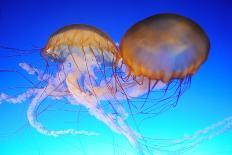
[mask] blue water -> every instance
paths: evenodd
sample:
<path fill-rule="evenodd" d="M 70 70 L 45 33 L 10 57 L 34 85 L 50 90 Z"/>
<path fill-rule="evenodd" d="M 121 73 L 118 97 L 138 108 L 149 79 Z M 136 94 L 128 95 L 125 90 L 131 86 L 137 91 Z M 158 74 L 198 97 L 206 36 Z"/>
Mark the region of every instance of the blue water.
<path fill-rule="evenodd" d="M 134 1 L 124 0 L 118 1 L 114 0 L 110 1 L 93 1 L 89 0 L 83 1 L 22 1 L 0 0 L 0 44 L 10 47 L 15 47 L 21 49 L 43 48 L 51 34 L 59 28 L 65 25 L 77 23 L 82 23 L 95 26 L 103 30 L 111 36 L 115 42 L 119 42 L 126 30 L 136 22 L 151 15 L 164 12 L 175 13 L 189 17 L 198 23 L 206 32 L 210 38 L 211 46 L 210 53 L 208 59 L 193 77 L 190 89 L 180 98 L 178 106 L 154 118 L 149 119 L 144 122 L 141 129 L 144 134 L 154 138 L 181 138 L 185 135 L 192 135 L 196 130 L 201 130 L 232 115 L 232 105 L 231 96 L 232 54 L 231 40 L 232 32 L 232 3 L 228 0 L 191 0 L 187 1 L 183 0 L 148 0 Z M 101 133 L 98 137 L 78 136 L 67 135 L 55 138 L 42 135 L 27 124 L 26 111 L 29 103 L 28 101 L 23 104 L 14 105 L 6 103 L 0 104 L 0 155 L 77 155 L 88 154 L 86 155 L 134 154 L 133 149 L 124 137 L 113 132 L 109 128 L 86 113 L 79 118 L 77 113 L 68 111 L 59 111 L 47 112 L 40 116 L 39 120 L 49 128 L 56 129 L 69 127 L 94 131 Z M 232 155 L 232 131 L 228 131 L 213 138 L 205 141 L 184 154 L 207 155 Z M 34 65 L 38 67 L 44 68 L 44 63 L 38 53 L 5 58 L 8 52 L 13 52 L 5 49 L 0 49 L 0 69 L 12 69 L 19 70 L 25 75 L 27 74 L 18 67 L 18 62 L 26 62 Z M 6 87 L 18 85 L 29 86 L 28 82 L 15 73 L 6 73 L 0 72 L 0 91 L 4 93 Z M 55 103 L 57 108 L 61 107 L 62 109 L 77 110 L 77 107 L 68 107 L 64 102 L 60 101 L 59 103 Z M 21 89 L 11 88 L 6 91 L 13 94 L 17 94 L 24 91 Z M 36 80 L 29 76 L 28 76 L 32 80 Z"/>

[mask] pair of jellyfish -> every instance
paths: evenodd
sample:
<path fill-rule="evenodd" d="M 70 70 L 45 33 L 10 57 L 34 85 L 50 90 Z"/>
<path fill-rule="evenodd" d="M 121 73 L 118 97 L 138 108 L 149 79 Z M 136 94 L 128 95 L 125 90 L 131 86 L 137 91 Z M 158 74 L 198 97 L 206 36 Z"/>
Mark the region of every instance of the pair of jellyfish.
<path fill-rule="evenodd" d="M 46 129 L 36 118 L 36 111 L 43 100 L 49 97 L 55 100 L 59 100 L 63 98 L 67 98 L 71 104 L 85 107 L 91 115 L 105 124 L 114 132 L 124 135 L 128 140 L 137 150 L 139 154 L 149 153 L 150 149 L 146 146 L 146 139 L 141 135 L 137 127 L 136 132 L 128 125 L 127 120 L 128 116 L 134 117 L 134 115 L 142 114 L 147 115 L 149 114 L 156 115 L 176 105 L 179 98 L 189 86 L 191 81 L 191 77 L 199 68 L 207 58 L 210 46 L 209 40 L 206 34 L 199 25 L 190 19 L 176 14 L 158 14 L 147 18 L 138 22 L 130 28 L 124 35 L 118 47 L 112 39 L 107 34 L 92 26 L 78 24 L 66 26 L 60 29 L 51 35 L 45 47 L 40 52 L 47 62 L 56 64 L 58 69 L 55 74 L 50 74 L 33 67 L 25 63 L 18 64 L 30 74 L 36 75 L 38 80 L 46 83 L 41 87 L 31 88 L 24 93 L 16 97 L 12 97 L 6 94 L 2 93 L 0 97 L 0 101 L 16 103 L 22 103 L 27 99 L 33 97 L 28 109 L 27 114 L 29 124 L 42 134 L 56 136 L 64 134 L 73 134 L 96 135 L 98 133 L 82 130 L 75 130 L 71 129 L 55 131 Z M 156 100 L 148 100 L 149 94 L 157 92 L 162 93 L 161 97 Z M 196 137 L 192 136 L 175 142 L 168 145 L 179 144 Z M 104 110 L 103 103 L 107 103 L 111 112 Z M 132 103 L 132 99 L 140 99 L 140 102 Z M 226 122 L 231 122 L 231 118 L 228 118 Z M 167 145 L 160 145 L 161 149 Z M 201 132 L 204 134 L 209 132 Z"/>

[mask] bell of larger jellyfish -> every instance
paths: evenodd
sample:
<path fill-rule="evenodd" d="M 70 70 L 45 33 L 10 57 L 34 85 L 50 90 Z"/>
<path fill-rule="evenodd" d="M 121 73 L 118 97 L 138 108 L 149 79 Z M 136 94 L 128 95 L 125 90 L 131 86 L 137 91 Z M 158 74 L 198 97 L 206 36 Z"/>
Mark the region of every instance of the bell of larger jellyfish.
<path fill-rule="evenodd" d="M 131 27 L 124 35 L 121 41 L 120 46 L 120 53 L 122 57 L 124 62 L 136 76 L 143 76 L 153 80 L 160 80 L 166 83 L 174 79 L 182 79 L 195 73 L 203 62 L 207 59 L 208 54 L 210 45 L 209 40 L 206 34 L 199 25 L 190 19 L 179 15 L 173 14 L 158 14 L 149 17 L 143 20 L 138 22 Z"/>

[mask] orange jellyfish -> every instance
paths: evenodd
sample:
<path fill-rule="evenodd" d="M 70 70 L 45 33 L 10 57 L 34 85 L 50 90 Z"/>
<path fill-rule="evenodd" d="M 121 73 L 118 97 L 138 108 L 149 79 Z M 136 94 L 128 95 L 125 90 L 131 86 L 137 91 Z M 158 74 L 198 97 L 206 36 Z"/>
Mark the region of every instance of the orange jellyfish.
<path fill-rule="evenodd" d="M 191 80 L 191 76 L 198 70 L 201 65 L 207 58 L 210 46 L 209 40 L 206 34 L 200 26 L 190 19 L 176 14 L 156 14 L 136 23 L 126 32 L 122 38 L 120 45 L 120 54 L 125 64 L 129 69 L 128 76 L 133 75 L 134 79 L 142 77 L 151 81 L 161 81 L 167 84 L 165 92 L 176 85 L 175 89 L 172 91 L 177 98 L 183 93 L 185 89 L 189 87 Z M 149 84 L 148 91 L 150 91 L 154 85 Z"/>

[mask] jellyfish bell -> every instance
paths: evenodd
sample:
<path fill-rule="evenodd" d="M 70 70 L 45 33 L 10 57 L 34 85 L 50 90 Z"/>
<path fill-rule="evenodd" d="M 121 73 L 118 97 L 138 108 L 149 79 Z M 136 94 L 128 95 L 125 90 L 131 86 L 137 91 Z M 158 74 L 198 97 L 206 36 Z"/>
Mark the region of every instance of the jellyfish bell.
<path fill-rule="evenodd" d="M 157 14 L 138 22 L 129 29 L 124 35 L 121 41 L 120 46 L 120 54 L 122 57 L 124 62 L 130 69 L 133 74 L 137 76 L 143 76 L 153 80 L 160 80 L 166 83 L 170 82 L 174 79 L 183 79 L 192 75 L 198 70 L 201 65 L 207 58 L 209 51 L 210 44 L 207 36 L 200 26 L 190 19 L 189 18 L 174 14 Z"/>
<path fill-rule="evenodd" d="M 96 48 L 96 46 L 99 50 L 101 52 L 105 51 L 112 52 L 112 54 L 117 54 L 117 48 L 113 41 L 112 40 L 107 34 L 96 28 L 92 26 L 80 24 L 76 24 L 72 25 L 69 25 L 62 28 L 58 30 L 50 36 L 50 37 L 45 47 L 43 54 L 44 55 L 52 59 L 59 60 L 66 58 L 68 54 L 69 55 L 72 50 L 70 51 L 71 48 Z"/>
<path fill-rule="evenodd" d="M 122 57 L 123 62 L 127 67 L 128 72 L 127 76 L 130 77 L 132 76 L 134 80 L 140 79 L 148 81 L 147 84 L 147 92 L 146 101 L 150 92 L 154 92 L 153 90 L 157 87 L 157 83 L 161 82 L 165 86 L 159 91 L 154 91 L 157 93 L 149 96 L 155 96 L 155 100 L 151 100 L 152 105 L 146 106 L 145 110 L 141 110 L 143 113 L 156 115 L 169 109 L 176 106 L 181 95 L 190 87 L 191 77 L 199 68 L 207 58 L 209 51 L 210 44 L 207 35 L 200 26 L 189 18 L 174 14 L 157 14 L 142 20 L 133 25 L 123 36 L 120 43 L 119 52 L 120 57 Z M 141 107 L 145 107 L 145 101 Z"/>

